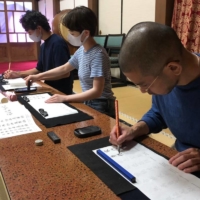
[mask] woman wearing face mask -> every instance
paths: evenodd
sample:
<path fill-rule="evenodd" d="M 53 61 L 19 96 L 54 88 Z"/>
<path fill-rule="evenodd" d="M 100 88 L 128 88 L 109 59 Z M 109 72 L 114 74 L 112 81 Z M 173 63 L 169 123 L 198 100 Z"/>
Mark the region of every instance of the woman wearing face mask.
<path fill-rule="evenodd" d="M 26 11 L 26 13 L 21 17 L 20 22 L 25 30 L 29 34 L 29 38 L 35 42 L 39 42 L 44 39 L 44 43 L 41 45 L 39 59 L 36 68 L 24 71 L 6 71 L 4 74 L 4 78 L 16 78 L 21 77 L 23 78 L 29 75 L 36 74 L 50 70 L 55 68 L 65 63 L 69 60 L 70 56 L 69 50 L 67 45 L 65 41 L 59 36 L 51 33 L 49 24 L 47 18 L 39 12 L 35 11 Z M 72 94 L 73 78 L 69 72 L 65 74 L 60 76 L 55 79 L 57 80 L 45 81 L 45 83 L 57 89 L 66 94 Z"/>
<path fill-rule="evenodd" d="M 42 80 L 50 80 L 54 77 L 61 76 L 59 75 L 64 74 L 74 69 L 78 69 L 78 74 L 82 89 L 82 93 L 69 95 L 54 95 L 49 99 L 45 102 L 51 103 L 56 102 L 83 102 L 89 106 L 95 109 L 112 117 L 116 116 L 115 115 L 114 102 L 115 98 L 111 89 L 111 80 L 110 63 L 109 58 L 104 48 L 97 44 L 93 38 L 95 34 L 97 26 L 97 19 L 94 13 L 88 7 L 80 6 L 82 7 L 77 7 L 70 11 L 63 19 L 63 25 L 69 29 L 68 42 L 75 46 L 80 46 L 71 59 L 65 64 L 57 68 L 44 73 L 27 77 L 27 83 L 30 79 L 31 81 Z"/>

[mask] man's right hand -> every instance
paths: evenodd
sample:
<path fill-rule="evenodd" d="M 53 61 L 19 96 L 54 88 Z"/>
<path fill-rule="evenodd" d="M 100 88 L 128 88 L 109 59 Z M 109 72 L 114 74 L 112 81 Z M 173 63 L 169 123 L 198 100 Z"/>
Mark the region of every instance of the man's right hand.
<path fill-rule="evenodd" d="M 3 77 L 6 79 L 10 79 L 19 78 L 20 76 L 20 72 L 18 71 L 7 70 L 6 72 L 5 70 Z"/>
<path fill-rule="evenodd" d="M 114 126 L 110 134 L 109 142 L 112 144 L 118 146 L 116 145 L 120 145 L 126 141 L 130 141 L 130 140 L 134 139 L 134 135 L 133 130 L 131 127 L 123 127 L 121 126 L 119 127 L 120 131 L 120 135 L 117 139 L 117 136 L 116 138 L 117 132 L 116 126 Z"/>
<path fill-rule="evenodd" d="M 140 121 L 131 127 L 123 126 L 118 127 L 120 128 L 120 135 L 117 139 L 117 136 L 116 138 L 117 132 L 116 126 L 114 126 L 110 134 L 109 142 L 114 145 L 120 145 L 124 143 L 125 141 L 129 141 L 134 139 L 138 137 L 143 135 L 147 135 L 149 133 L 149 129 L 147 125 L 144 121 Z"/>

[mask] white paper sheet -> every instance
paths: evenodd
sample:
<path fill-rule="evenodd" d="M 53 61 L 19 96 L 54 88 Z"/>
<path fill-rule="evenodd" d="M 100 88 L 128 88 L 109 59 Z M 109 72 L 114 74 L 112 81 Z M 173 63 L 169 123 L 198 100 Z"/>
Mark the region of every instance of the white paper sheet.
<path fill-rule="evenodd" d="M 26 81 L 22 78 L 17 78 L 13 79 L 7 79 L 9 85 L 16 87 L 20 86 L 24 86 L 22 87 L 26 86 Z"/>
<path fill-rule="evenodd" d="M 3 138 L 11 137 L 24 134 L 41 131 L 41 130 L 35 123 L 31 115 L 27 109 L 22 105 L 18 102 L 11 102 L 4 104 L 0 104 L 0 136 L 1 140 Z"/>
<path fill-rule="evenodd" d="M 23 78 L 18 78 L 14 79 L 5 79 L 5 81 L 9 82 L 5 85 L 3 85 L 1 86 L 5 89 L 3 90 L 14 90 L 14 89 L 27 87 L 26 82 Z M 41 87 L 40 85 L 36 83 L 32 83 L 31 87 Z"/>
<path fill-rule="evenodd" d="M 43 93 L 45 94 L 27 95 L 26 96 L 29 100 L 28 104 L 29 103 L 39 114 L 39 109 L 44 109 L 48 114 L 49 115 L 45 117 L 46 119 L 51 118 L 68 115 L 75 114 L 79 112 L 77 110 L 70 107 L 63 103 L 45 103 L 45 101 L 51 97 L 48 93 Z"/>
<path fill-rule="evenodd" d="M 167 160 L 145 147 L 139 144 L 135 143 L 135 147 L 128 150 L 123 150 L 119 155 L 116 148 L 112 146 L 101 148 L 101 150 L 105 153 L 111 158 L 134 176 L 136 177 L 136 183 L 132 183 L 136 187 L 152 200 L 160 200 L 158 199 L 167 200 L 175 200 L 179 199 L 184 200 L 200 200 L 200 179 L 191 174 L 187 174 L 183 172 L 175 167 L 169 164 Z M 93 152 L 97 154 L 95 149 Z M 107 164 L 109 163 L 104 160 Z"/>

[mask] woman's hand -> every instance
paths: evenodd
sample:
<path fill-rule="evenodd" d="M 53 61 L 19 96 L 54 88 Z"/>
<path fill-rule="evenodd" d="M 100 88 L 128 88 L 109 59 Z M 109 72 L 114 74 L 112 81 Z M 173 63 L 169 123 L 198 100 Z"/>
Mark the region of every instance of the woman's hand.
<path fill-rule="evenodd" d="M 44 102 L 49 103 L 60 103 L 66 101 L 67 101 L 67 97 L 66 99 L 67 95 L 62 95 L 56 94 L 52 96 Z"/>
<path fill-rule="evenodd" d="M 39 75 L 29 75 L 23 79 L 27 80 L 26 81 L 26 85 L 28 85 L 29 80 L 31 83 L 31 84 L 36 81 L 40 80 L 38 76 Z"/>

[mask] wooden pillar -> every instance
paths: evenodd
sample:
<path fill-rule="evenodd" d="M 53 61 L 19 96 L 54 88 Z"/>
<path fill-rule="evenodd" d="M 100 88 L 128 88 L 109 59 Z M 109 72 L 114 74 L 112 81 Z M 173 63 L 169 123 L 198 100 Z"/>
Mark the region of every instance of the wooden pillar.
<path fill-rule="evenodd" d="M 174 0 L 156 0 L 155 18 L 155 22 L 156 22 L 170 26 L 171 26 L 172 17 L 173 13 L 174 4 Z"/>
<path fill-rule="evenodd" d="M 92 11 L 93 9 L 93 11 L 96 15 L 97 17 L 98 15 L 98 0 L 88 0 L 88 6 Z"/>
<path fill-rule="evenodd" d="M 53 0 L 53 16 L 54 16 L 60 12 L 60 1 L 56 0 Z"/>
<path fill-rule="evenodd" d="M 98 18 L 98 0 L 88 0 L 88 8 L 89 8 L 94 12 L 97 17 L 97 21 L 99 21 Z M 97 33 L 99 29 L 99 26 L 97 23 Z"/>

